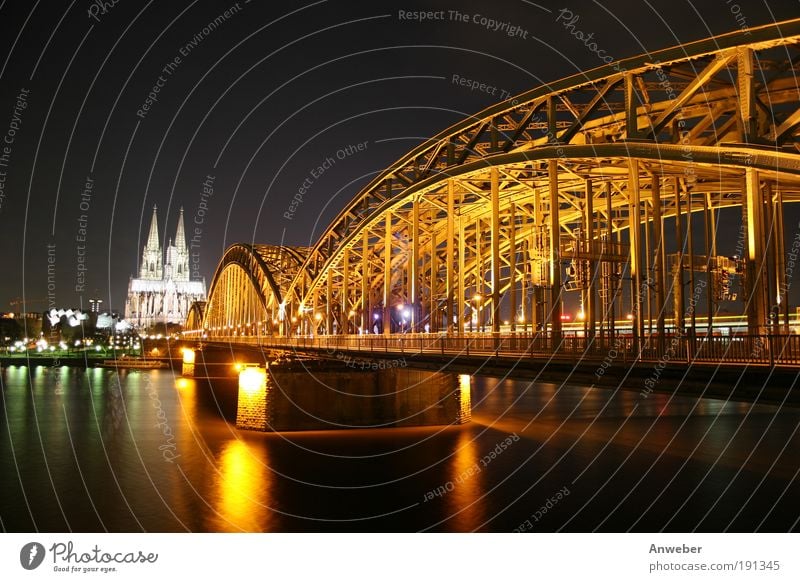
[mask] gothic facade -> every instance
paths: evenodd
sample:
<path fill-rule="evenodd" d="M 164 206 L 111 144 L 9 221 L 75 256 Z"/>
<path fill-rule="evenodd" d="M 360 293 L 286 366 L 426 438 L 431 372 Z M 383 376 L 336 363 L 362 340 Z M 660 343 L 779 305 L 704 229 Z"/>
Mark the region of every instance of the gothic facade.
<path fill-rule="evenodd" d="M 126 303 L 125 316 L 130 323 L 140 328 L 145 328 L 157 323 L 184 323 L 192 303 L 206 300 L 206 288 L 204 280 L 190 280 L 189 255 L 184 229 L 183 208 L 180 209 L 174 244 L 170 238 L 165 250 L 161 246 L 158 234 L 157 210 L 154 206 L 148 239 L 143 251 L 138 276 L 130 279 Z"/>

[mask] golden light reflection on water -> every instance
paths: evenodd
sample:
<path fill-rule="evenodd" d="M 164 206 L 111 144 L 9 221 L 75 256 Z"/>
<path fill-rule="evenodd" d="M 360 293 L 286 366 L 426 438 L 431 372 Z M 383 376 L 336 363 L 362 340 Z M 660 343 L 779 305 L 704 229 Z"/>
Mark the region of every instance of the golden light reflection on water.
<path fill-rule="evenodd" d="M 466 423 L 471 421 L 472 412 L 471 409 L 471 375 L 462 374 L 458 376 L 459 386 L 459 414 L 458 423 Z"/>
<path fill-rule="evenodd" d="M 452 521 L 459 531 L 469 531 L 480 525 L 483 519 L 482 503 L 480 499 L 483 492 L 483 468 L 480 462 L 479 452 L 472 432 L 463 428 L 459 433 L 449 472 L 451 487 L 448 483 L 445 489 L 450 489 L 445 498 L 448 503 L 448 513 L 453 516 Z"/>
<path fill-rule="evenodd" d="M 265 463 L 266 459 L 257 455 L 265 453 L 262 447 L 252 447 L 244 441 L 238 439 L 227 442 L 219 456 L 217 482 L 217 502 L 214 508 L 218 514 L 215 525 L 220 531 L 246 531 L 250 532 L 265 531 L 270 522 L 269 494 L 271 475 Z"/>

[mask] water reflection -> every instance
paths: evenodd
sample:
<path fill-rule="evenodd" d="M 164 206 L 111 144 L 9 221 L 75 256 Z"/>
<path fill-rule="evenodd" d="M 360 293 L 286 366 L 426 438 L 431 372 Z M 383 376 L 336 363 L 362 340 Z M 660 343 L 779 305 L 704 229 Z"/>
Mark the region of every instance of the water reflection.
<path fill-rule="evenodd" d="M 211 531 L 243 531 L 256 532 L 269 530 L 270 499 L 269 492 L 271 476 L 263 457 L 263 449 L 249 446 L 245 441 L 236 439 L 226 444 L 219 458 L 217 480 L 216 519 L 212 520 Z"/>
<path fill-rule="evenodd" d="M 7 531 L 366 531 L 469 530 L 511 531 L 567 483 L 571 496 L 536 527 L 552 531 L 564 526 L 583 532 L 599 525 L 616 532 L 634 526 L 650 531 L 666 526 L 679 531 L 692 530 L 713 503 L 719 502 L 703 525 L 712 530 L 727 527 L 747 531 L 767 516 L 766 528 L 786 531 L 798 517 L 794 502 L 800 486 L 795 479 L 800 459 L 784 452 L 798 450 L 800 413 L 793 409 L 654 394 L 643 400 L 635 393 L 516 381 L 460 377 L 457 385 L 461 403 L 471 398 L 472 422 L 458 426 L 255 434 L 237 431 L 220 413 L 236 395 L 236 389 L 177 377 L 170 371 L 154 372 L 12 366 L 0 369 L 0 518 Z M 514 433 L 520 436 L 485 464 L 481 461 Z M 443 486 L 447 494 L 428 495 Z"/>
<path fill-rule="evenodd" d="M 448 510 L 452 517 L 451 521 L 457 531 L 473 531 L 483 520 L 483 504 L 481 499 L 484 494 L 482 467 L 475 435 L 471 431 L 461 430 L 458 437 L 450 468 L 450 481 L 453 485 L 453 489 L 446 497 Z"/>

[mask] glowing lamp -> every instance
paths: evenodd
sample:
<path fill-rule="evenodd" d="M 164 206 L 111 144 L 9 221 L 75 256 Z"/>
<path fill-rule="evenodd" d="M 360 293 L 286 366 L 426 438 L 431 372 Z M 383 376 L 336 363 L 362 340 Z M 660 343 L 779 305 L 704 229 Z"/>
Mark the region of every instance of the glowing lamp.
<path fill-rule="evenodd" d="M 247 393 L 253 393 L 265 389 L 266 385 L 266 370 L 259 367 L 249 366 L 241 370 L 239 374 L 239 389 Z"/>
<path fill-rule="evenodd" d="M 195 361 L 195 354 L 194 350 L 187 348 L 182 349 L 183 355 L 183 363 L 188 364 L 193 364 Z"/>

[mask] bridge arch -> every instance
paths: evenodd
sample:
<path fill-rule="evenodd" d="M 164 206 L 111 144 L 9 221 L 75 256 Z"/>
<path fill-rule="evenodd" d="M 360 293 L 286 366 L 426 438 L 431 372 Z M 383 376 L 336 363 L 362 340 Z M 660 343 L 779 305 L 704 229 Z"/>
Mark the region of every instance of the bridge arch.
<path fill-rule="evenodd" d="M 349 203 L 295 268 L 293 277 L 273 295 L 279 307 L 275 333 L 296 334 L 504 331 L 549 332 L 560 338 L 565 297 L 573 290 L 578 297 L 586 335 L 614 335 L 616 320 L 627 315 L 635 342 L 654 331 L 696 329 L 697 301 L 704 303 L 710 329 L 712 315 L 723 306 L 741 310 L 752 333 L 787 330 L 789 322 L 783 206 L 800 198 L 800 102 L 797 77 L 800 19 L 719 36 L 624 60 L 539 87 L 468 118 L 418 146 L 382 172 Z M 721 210 L 733 207 L 742 209 L 734 256 L 725 256 L 717 247 L 717 223 Z M 740 279 L 742 292 L 734 294 L 731 279 Z"/>
<path fill-rule="evenodd" d="M 216 270 L 209 289 L 208 298 L 200 317 L 201 325 L 197 325 L 198 311 L 191 313 L 186 325 L 188 329 L 202 330 L 205 335 L 216 336 L 271 334 L 277 332 L 283 293 L 305 257 L 306 248 L 296 247 L 236 243 L 227 248 Z"/>

